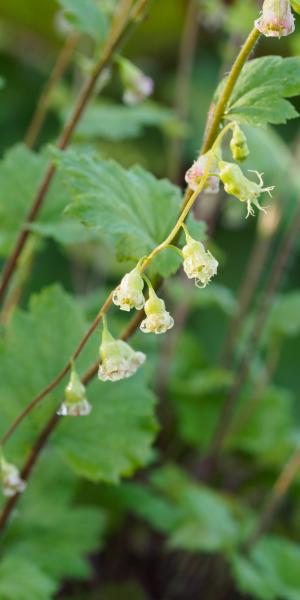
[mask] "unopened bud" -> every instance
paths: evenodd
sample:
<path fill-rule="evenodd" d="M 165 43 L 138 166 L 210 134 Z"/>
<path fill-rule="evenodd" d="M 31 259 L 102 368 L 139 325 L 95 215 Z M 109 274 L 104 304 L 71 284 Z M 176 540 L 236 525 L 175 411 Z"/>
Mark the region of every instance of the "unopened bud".
<path fill-rule="evenodd" d="M 245 160 L 249 154 L 249 149 L 247 143 L 247 139 L 245 135 L 237 123 L 234 128 L 232 138 L 230 143 L 230 147 L 232 154 L 234 160 L 241 161 Z"/>

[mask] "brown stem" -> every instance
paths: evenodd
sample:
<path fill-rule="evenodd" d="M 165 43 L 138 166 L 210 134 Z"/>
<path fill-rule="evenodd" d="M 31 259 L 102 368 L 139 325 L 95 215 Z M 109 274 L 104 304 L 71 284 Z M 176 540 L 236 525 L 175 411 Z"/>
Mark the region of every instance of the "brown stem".
<path fill-rule="evenodd" d="M 6 444 L 17 428 L 27 415 L 59 384 L 70 370 L 72 365 L 72 362 L 76 360 L 100 322 L 112 303 L 112 298 L 113 292 L 108 297 L 98 313 L 92 324 L 81 340 L 73 354 L 64 367 L 56 377 L 34 398 L 18 416 L 14 421 L 10 427 L 2 437 L 0 441 L 0 445 L 4 446 Z"/>
<path fill-rule="evenodd" d="M 134 10 L 131 11 L 134 0 L 123 0 L 117 13 L 109 36 L 101 57 L 92 74 L 83 86 L 82 90 L 77 101 L 73 112 L 65 125 L 57 146 L 61 151 L 66 148 L 86 106 L 90 99 L 94 91 L 99 76 L 110 61 L 115 51 L 119 46 L 123 40 L 131 23 L 135 20 L 142 6 L 146 5 L 146 0 L 141 0 L 134 6 Z M 18 260 L 30 232 L 27 227 L 29 223 L 34 221 L 43 203 L 56 170 L 55 166 L 50 164 L 44 176 L 25 221 L 14 248 L 4 267 L 2 278 L 0 285 L 0 300 L 5 293 L 11 277 L 17 265 Z"/>
<path fill-rule="evenodd" d="M 58 424 L 60 420 L 60 418 L 55 411 L 38 437 L 27 459 L 21 472 L 21 476 L 24 481 L 28 482 L 33 469 L 51 434 Z M 20 492 L 14 496 L 8 499 L 0 516 L 0 532 L 2 534 L 11 514 L 21 495 Z M 144 311 L 139 311 L 135 316 L 119 338 L 126 341 L 136 330 L 144 317 Z M 81 380 L 84 385 L 86 385 L 96 376 L 99 366 L 99 361 L 96 361 L 85 373 Z"/>
<path fill-rule="evenodd" d="M 79 34 L 74 34 L 67 39 L 60 52 L 49 79 L 40 97 L 35 111 L 25 136 L 24 141 L 28 148 L 33 148 L 36 142 L 46 117 L 53 93 L 68 67 L 70 63 L 73 53 L 79 41 Z"/>
<path fill-rule="evenodd" d="M 198 0 L 190 0 L 187 9 L 185 22 L 180 46 L 176 87 L 176 94 L 175 111 L 178 118 L 183 122 L 187 119 L 189 107 L 191 81 L 191 76 L 197 41 L 197 35 L 199 26 L 197 17 L 199 8 Z M 183 140 L 180 138 L 173 138 L 170 148 L 169 165 L 168 174 L 170 179 L 174 181 L 179 180 L 179 169 L 182 157 L 183 147 Z"/>
<path fill-rule="evenodd" d="M 277 257 L 273 265 L 266 288 L 256 312 L 256 316 L 247 345 L 238 365 L 234 383 L 225 401 L 221 416 L 214 435 L 210 452 L 210 458 L 215 460 L 218 456 L 229 429 L 233 412 L 239 397 L 240 392 L 245 382 L 248 375 L 250 365 L 266 321 L 273 298 L 279 287 L 283 276 L 291 253 L 296 243 L 299 234 L 300 224 L 300 208 L 298 208 L 291 224 L 288 228 L 278 252 Z"/>
<path fill-rule="evenodd" d="M 300 467 L 300 448 L 298 448 L 294 454 L 290 458 L 284 466 L 274 486 L 268 501 L 262 514 L 254 530 L 245 545 L 246 550 L 250 550 L 253 546 L 268 529 L 272 521 L 284 498 L 287 494 L 299 471 Z"/>

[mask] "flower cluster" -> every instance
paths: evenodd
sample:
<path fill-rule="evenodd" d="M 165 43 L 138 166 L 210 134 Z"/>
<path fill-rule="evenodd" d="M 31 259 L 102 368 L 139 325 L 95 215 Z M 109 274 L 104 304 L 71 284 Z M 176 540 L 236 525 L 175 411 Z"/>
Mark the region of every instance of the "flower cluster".
<path fill-rule="evenodd" d="M 73 365 L 69 382 L 65 390 L 65 399 L 63 403 L 57 412 L 58 415 L 63 416 L 87 416 L 91 411 L 91 406 L 86 397 L 86 392 L 85 387 L 82 383 L 78 374 L 75 369 L 74 365 Z"/>
<path fill-rule="evenodd" d="M 0 462 L 0 477 L 2 484 L 2 488 L 3 494 L 7 497 L 12 497 L 24 491 L 26 487 L 26 483 L 23 480 L 20 475 L 19 469 L 13 464 L 8 463 L 2 455 Z"/>
<path fill-rule="evenodd" d="M 255 22 L 256 28 L 264 35 L 268 37 L 279 37 L 286 36 L 294 32 L 295 28 L 294 19 L 291 8 L 291 4 L 289 0 L 265 0 L 260 17 Z"/>
<path fill-rule="evenodd" d="M 128 60 L 120 57 L 118 61 L 120 75 L 124 90 L 123 97 L 124 103 L 133 106 L 143 101 L 153 93 L 154 85 L 152 78 L 145 75 L 141 70 Z"/>

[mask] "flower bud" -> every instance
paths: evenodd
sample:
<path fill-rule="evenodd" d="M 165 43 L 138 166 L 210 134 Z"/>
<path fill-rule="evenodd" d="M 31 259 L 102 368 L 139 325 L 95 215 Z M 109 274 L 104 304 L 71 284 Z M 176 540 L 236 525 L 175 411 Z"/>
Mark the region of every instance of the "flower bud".
<path fill-rule="evenodd" d="M 202 154 L 193 164 L 190 169 L 186 172 L 185 179 L 186 182 L 193 191 L 196 191 L 200 184 L 206 168 L 207 163 L 210 153 Z M 211 175 L 207 179 L 204 186 L 203 190 L 207 193 L 215 194 L 219 192 L 219 177 Z M 218 162 L 216 158 L 212 160 L 211 165 L 210 171 L 213 173 L 218 173 Z"/>
<path fill-rule="evenodd" d="M 124 276 L 122 280 L 120 285 L 115 289 L 113 296 L 113 301 L 115 305 L 119 306 L 121 310 L 125 311 L 129 311 L 133 308 L 139 310 L 143 308 L 145 301 L 142 291 L 144 286 L 144 282 L 139 270 L 137 266 L 136 268 L 131 271 Z"/>
<path fill-rule="evenodd" d="M 105 323 L 103 330 L 102 341 L 100 347 L 100 357 L 101 363 L 99 367 L 98 378 L 103 381 L 118 381 L 132 376 L 145 361 L 146 357 L 142 352 L 136 352 L 125 342 L 121 340 L 116 340 L 110 333 Z"/>
<path fill-rule="evenodd" d="M 73 366 L 71 373 L 69 382 L 65 390 L 65 399 L 63 403 L 57 412 L 58 415 L 63 416 L 86 416 L 90 413 L 92 408 L 90 404 L 86 398 L 86 392 L 85 387 L 82 383 L 79 376 L 74 367 Z"/>
<path fill-rule="evenodd" d="M 237 123 L 234 128 L 232 138 L 230 143 L 230 147 L 232 154 L 234 160 L 241 161 L 245 160 L 249 154 L 249 149 L 247 143 L 247 139 L 245 135 Z"/>
<path fill-rule="evenodd" d="M 260 17 L 255 22 L 256 28 L 264 35 L 268 37 L 277 37 L 286 36 L 292 33 L 295 30 L 294 17 L 291 10 L 290 0 L 265 0 Z"/>
<path fill-rule="evenodd" d="M 26 483 L 22 479 L 20 475 L 19 469 L 14 465 L 6 462 L 6 461 L 2 456 L 0 463 L 0 473 L 2 484 L 2 489 L 4 496 L 8 497 L 12 497 L 24 491 L 26 487 Z"/>
<path fill-rule="evenodd" d="M 291 5 L 294 11 L 298 14 L 300 14 L 300 0 L 291 0 Z"/>
<path fill-rule="evenodd" d="M 223 161 L 219 161 L 220 174 L 220 178 L 224 184 L 224 188 L 227 193 L 236 197 L 242 202 L 246 202 L 247 206 L 247 217 L 250 215 L 254 215 L 254 211 L 252 205 L 253 204 L 260 210 L 266 211 L 259 203 L 258 198 L 262 192 L 266 192 L 270 195 L 274 187 L 263 187 L 263 182 L 262 175 L 256 171 L 254 171 L 259 179 L 259 183 L 256 183 L 246 178 L 238 165 L 236 164 Z"/>
<path fill-rule="evenodd" d="M 205 287 L 210 282 L 211 278 L 217 274 L 218 262 L 209 251 L 207 251 L 202 243 L 192 238 L 186 230 L 186 244 L 183 248 L 182 251 L 184 259 L 183 266 L 185 272 L 188 278 L 190 279 L 194 278 L 197 287 Z"/>
<path fill-rule="evenodd" d="M 143 101 L 153 93 L 154 85 L 153 80 L 145 75 L 141 70 L 128 60 L 120 57 L 118 60 L 120 75 L 124 88 L 123 101 L 130 106 L 135 105 Z"/>
<path fill-rule="evenodd" d="M 140 326 L 141 331 L 145 333 L 151 333 L 160 334 L 164 333 L 168 330 L 173 327 L 174 323 L 174 319 L 170 315 L 165 309 L 165 304 L 163 300 L 158 297 L 152 287 L 149 287 L 149 298 L 145 304 L 145 310 L 146 318 L 142 322 Z"/>

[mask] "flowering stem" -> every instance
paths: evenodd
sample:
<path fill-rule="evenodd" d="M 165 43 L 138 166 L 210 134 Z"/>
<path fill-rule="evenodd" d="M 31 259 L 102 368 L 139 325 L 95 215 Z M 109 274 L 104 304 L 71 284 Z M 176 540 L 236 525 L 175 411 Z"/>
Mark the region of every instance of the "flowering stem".
<path fill-rule="evenodd" d="M 78 44 L 80 36 L 77 33 L 68 37 L 59 54 L 49 79 L 40 97 L 35 111 L 25 136 L 24 141 L 28 148 L 33 148 L 35 144 L 45 120 L 53 92 L 64 74 L 69 65 L 72 56 L 75 49 Z"/>
<path fill-rule="evenodd" d="M 108 38 L 100 59 L 82 89 L 71 116 L 65 125 L 57 146 L 61 150 L 65 150 L 69 143 L 73 133 L 94 91 L 97 82 L 100 75 L 109 63 L 114 53 L 119 47 L 131 25 L 136 22 L 140 14 L 141 9 L 146 5 L 149 0 L 140 0 L 133 6 L 134 0 L 123 0 L 118 9 L 112 27 L 111 32 Z M 23 249 L 29 234 L 28 224 L 32 223 L 37 216 L 45 198 L 56 171 L 56 166 L 52 162 L 49 166 L 40 185 L 31 207 L 24 221 L 24 223 L 14 248 L 4 267 L 2 278 L 0 285 L 0 300 L 5 293 L 18 262 L 19 257 Z"/>
<path fill-rule="evenodd" d="M 60 421 L 60 418 L 55 410 L 55 413 L 50 418 L 38 437 L 21 471 L 21 477 L 23 481 L 28 481 L 35 465 L 50 436 Z M 11 514 L 17 503 L 21 495 L 19 492 L 16 495 L 8 499 L 0 516 L 0 533 L 2 533 L 9 519 Z M 140 324 L 143 318 L 143 311 L 139 311 L 119 338 L 125 342 L 136 330 Z M 96 361 L 86 372 L 81 379 L 81 381 L 85 386 L 94 378 L 97 373 L 99 366 L 99 361 Z"/>

